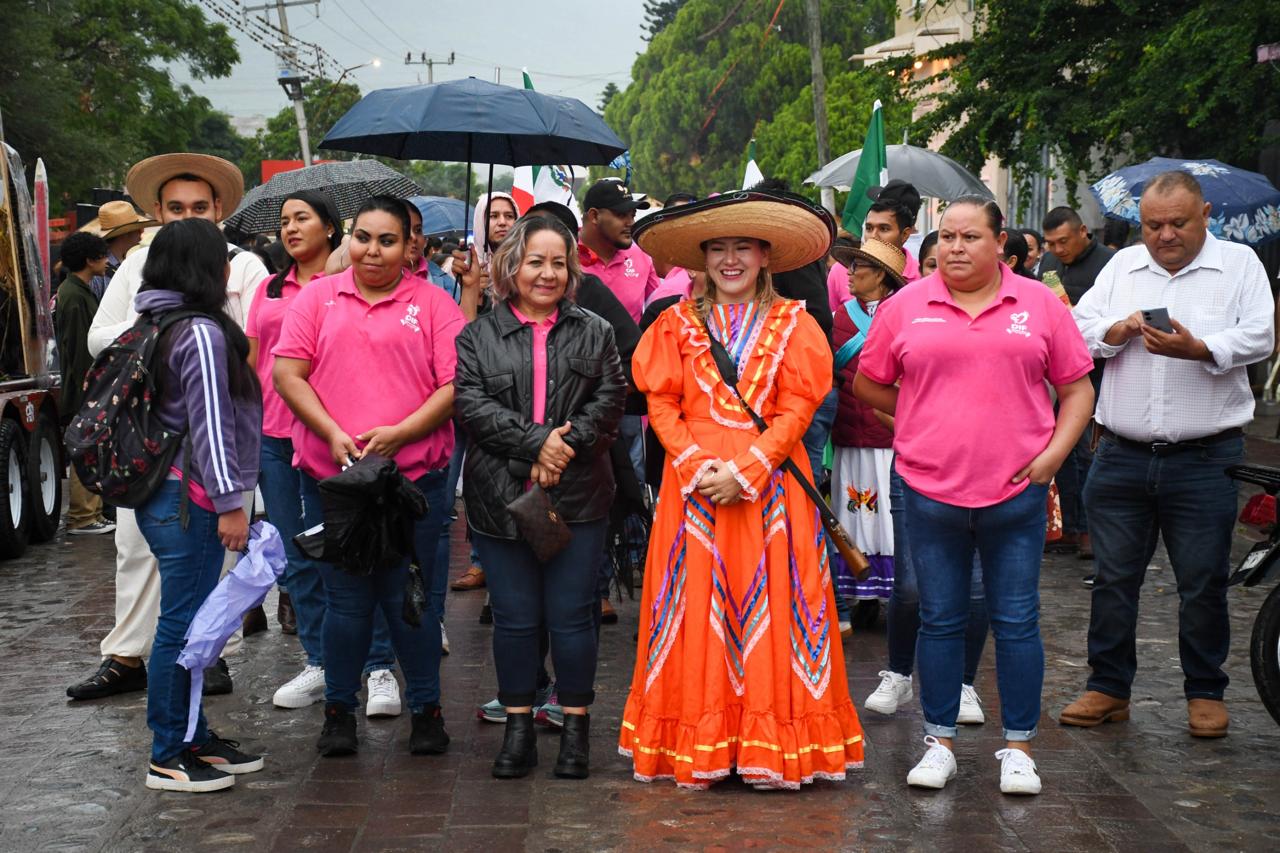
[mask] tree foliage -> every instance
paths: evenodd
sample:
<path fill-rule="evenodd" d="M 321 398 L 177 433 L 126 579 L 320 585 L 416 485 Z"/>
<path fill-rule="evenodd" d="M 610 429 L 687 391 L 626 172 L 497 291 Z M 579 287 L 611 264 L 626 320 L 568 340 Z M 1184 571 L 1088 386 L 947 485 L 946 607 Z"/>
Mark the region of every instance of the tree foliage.
<path fill-rule="evenodd" d="M 689 0 L 645 0 L 644 7 L 645 22 L 644 26 L 647 33 L 646 40 L 650 40 L 673 21 L 681 8 Z"/>
<path fill-rule="evenodd" d="M 610 101 L 619 94 L 620 90 L 616 83 L 609 81 L 601 94 L 601 99 L 598 108 L 598 112 L 603 113 L 607 108 Z"/>
<path fill-rule="evenodd" d="M 1255 45 L 1280 38 L 1280 0 L 1198 0 L 1194 3 L 1162 0 L 979 0 L 976 38 L 935 52 L 933 56 L 955 60 L 941 80 L 947 89 L 924 120 L 925 130 L 952 132 L 942 150 L 975 170 L 990 155 L 996 155 L 1021 181 L 1042 170 L 1043 150 L 1056 154 L 1059 172 L 1071 185 L 1078 174 L 1097 177 L 1099 161 L 1141 161 L 1155 155 L 1216 159 L 1255 169 L 1267 120 L 1280 118 L 1277 69 L 1255 63 Z"/>
<path fill-rule="evenodd" d="M 119 185 L 132 162 L 153 154 L 179 150 L 200 150 L 198 145 L 213 137 L 226 149 L 230 126 L 220 122 L 208 101 L 174 80 L 165 64 L 182 63 L 196 79 L 228 76 L 239 55 L 225 26 L 208 22 L 193 2 L 175 0 L 0 0 L 0 21 L 4 21 L 4 61 L 0 65 L 0 109 L 3 113 L 6 139 L 29 163 L 42 156 L 48 166 L 54 199 L 74 200 L 96 185 Z"/>
<path fill-rule="evenodd" d="M 811 78 L 804 4 L 784 3 L 772 30 L 765 30 L 780 4 L 774 0 L 688 0 L 673 21 L 658 33 L 633 65 L 631 85 L 611 100 L 605 112 L 606 120 L 630 146 L 637 188 L 658 196 L 679 190 L 703 193 L 740 185 L 748 140 L 789 105 L 791 119 L 807 121 L 812 134 L 812 102 L 801 98 Z M 847 57 L 890 33 L 894 0 L 829 0 L 822 4 L 823 62 L 829 80 L 850 69 Z M 862 114 L 848 118 L 857 134 L 865 130 L 866 116 Z M 844 132 L 842 116 L 832 116 L 833 136 Z M 761 155 L 758 162 L 767 175 L 774 171 L 774 164 Z"/>

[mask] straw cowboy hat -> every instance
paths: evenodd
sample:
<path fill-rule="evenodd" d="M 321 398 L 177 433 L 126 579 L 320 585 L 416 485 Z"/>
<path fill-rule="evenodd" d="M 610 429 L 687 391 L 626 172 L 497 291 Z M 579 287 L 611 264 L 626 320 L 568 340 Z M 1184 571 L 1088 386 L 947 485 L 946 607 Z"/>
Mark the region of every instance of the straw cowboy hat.
<path fill-rule="evenodd" d="M 901 250 L 891 244 L 875 239 L 869 239 L 861 243 L 860 247 L 837 246 L 832 249 L 831 254 L 840 263 L 846 267 L 850 267 L 852 261 L 866 262 L 885 272 L 888 286 L 895 290 L 906 284 L 903 274 L 906 263 L 905 255 Z"/>
<path fill-rule="evenodd" d="M 724 194 L 688 204 L 664 209 L 649 216 L 635 226 L 633 237 L 643 250 L 653 258 L 690 270 L 705 271 L 704 243 L 717 238 L 746 237 L 767 242 L 770 249 L 769 272 L 776 273 L 793 270 L 825 257 L 835 236 L 836 224 L 829 213 L 800 196 L 784 193 L 744 191 Z"/>
<path fill-rule="evenodd" d="M 132 231 L 144 229 L 159 224 L 156 220 L 138 212 L 128 201 L 114 200 L 99 206 L 98 217 L 92 220 L 79 230 L 94 234 L 108 241 Z"/>
<path fill-rule="evenodd" d="M 225 216 L 229 216 L 239 205 L 244 193 L 243 175 L 235 164 L 215 156 L 192 153 L 172 153 L 153 156 L 137 163 L 130 169 L 126 179 L 126 189 L 136 203 L 144 207 L 158 202 L 160 188 L 167 181 L 181 174 L 191 174 L 210 184 Z"/>

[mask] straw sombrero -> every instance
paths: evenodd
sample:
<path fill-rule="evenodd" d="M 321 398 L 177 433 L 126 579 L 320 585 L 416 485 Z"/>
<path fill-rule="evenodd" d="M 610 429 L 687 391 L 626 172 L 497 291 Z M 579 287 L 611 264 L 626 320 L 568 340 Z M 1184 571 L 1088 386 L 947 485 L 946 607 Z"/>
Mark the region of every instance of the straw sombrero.
<path fill-rule="evenodd" d="M 887 281 L 890 287 L 895 290 L 907 284 L 903 275 L 906 262 L 905 254 L 894 245 L 875 239 L 869 239 L 862 242 L 860 247 L 837 246 L 832 249 L 831 254 L 836 260 L 847 268 L 852 260 L 866 261 L 885 272 Z"/>
<path fill-rule="evenodd" d="M 215 156 L 191 153 L 172 153 L 154 156 L 139 162 L 130 169 L 126 179 L 126 189 L 135 202 L 144 207 L 155 204 L 158 200 L 160 187 L 168 180 L 180 174 L 192 174 L 208 182 L 214 190 L 224 216 L 229 216 L 239 205 L 244 193 L 243 175 L 235 164 Z"/>
<path fill-rule="evenodd" d="M 78 230 L 94 234 L 107 241 L 135 230 L 141 230 L 159 224 L 156 220 L 139 212 L 127 201 L 117 200 L 105 203 L 99 207 L 99 216 Z"/>
<path fill-rule="evenodd" d="M 778 273 L 799 268 L 825 257 L 836 233 L 835 223 L 829 213 L 800 196 L 782 193 L 734 192 L 658 211 L 636 224 L 633 236 L 642 249 L 653 258 L 690 270 L 705 271 L 704 244 L 713 238 L 748 237 L 768 242 L 770 248 L 769 272 Z"/>

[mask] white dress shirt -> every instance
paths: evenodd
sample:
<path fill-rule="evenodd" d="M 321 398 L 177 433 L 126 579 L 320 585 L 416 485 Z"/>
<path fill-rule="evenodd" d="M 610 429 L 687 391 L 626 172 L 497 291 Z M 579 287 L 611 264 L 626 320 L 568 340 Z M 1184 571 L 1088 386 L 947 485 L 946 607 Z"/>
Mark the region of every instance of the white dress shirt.
<path fill-rule="evenodd" d="M 142 284 L 142 272 L 148 251 L 147 247 L 140 247 L 129 255 L 116 271 L 101 299 L 99 307 L 88 332 L 88 348 L 95 357 L 136 321 L 137 315 L 133 302 Z M 257 287 L 269 274 L 257 255 L 248 251 L 239 251 L 230 261 L 230 273 L 227 285 L 227 299 L 225 307 L 228 314 L 243 330 Z M 237 248 L 228 244 L 229 253 Z"/>
<path fill-rule="evenodd" d="M 1142 243 L 1117 252 L 1073 310 L 1076 321 L 1093 356 L 1107 359 L 1095 420 L 1120 436 L 1142 442 L 1194 440 L 1247 424 L 1253 417 L 1254 401 L 1245 366 L 1269 357 L 1274 347 L 1274 304 L 1264 267 L 1250 247 L 1217 239 L 1209 234 L 1199 254 L 1189 265 L 1172 276 L 1155 261 Z M 1162 307 L 1208 347 L 1212 361 L 1192 361 L 1148 353 L 1140 336 L 1115 347 L 1102 341 L 1112 326 L 1139 310 Z"/>

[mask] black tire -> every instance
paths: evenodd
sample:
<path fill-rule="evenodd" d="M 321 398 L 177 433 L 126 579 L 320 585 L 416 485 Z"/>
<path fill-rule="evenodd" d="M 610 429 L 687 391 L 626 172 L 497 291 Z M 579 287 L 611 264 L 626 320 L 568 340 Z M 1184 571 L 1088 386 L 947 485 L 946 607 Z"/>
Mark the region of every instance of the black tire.
<path fill-rule="evenodd" d="M 0 559 L 11 559 L 19 557 L 25 552 L 28 542 L 31 519 L 29 492 L 27 485 L 27 447 L 25 432 L 14 420 L 7 418 L 0 420 Z"/>
<path fill-rule="evenodd" d="M 29 539 L 32 543 L 47 542 L 53 538 L 60 522 L 62 507 L 62 482 L 63 468 L 61 456 L 61 439 L 52 407 L 46 407 L 38 417 L 36 427 L 30 438 L 28 457 L 27 474 L 31 523 Z"/>
<path fill-rule="evenodd" d="M 1256 616 L 1250 644 L 1251 666 L 1256 687 L 1263 704 L 1276 722 L 1280 724 L 1280 586 L 1276 586 L 1264 601 Z"/>

